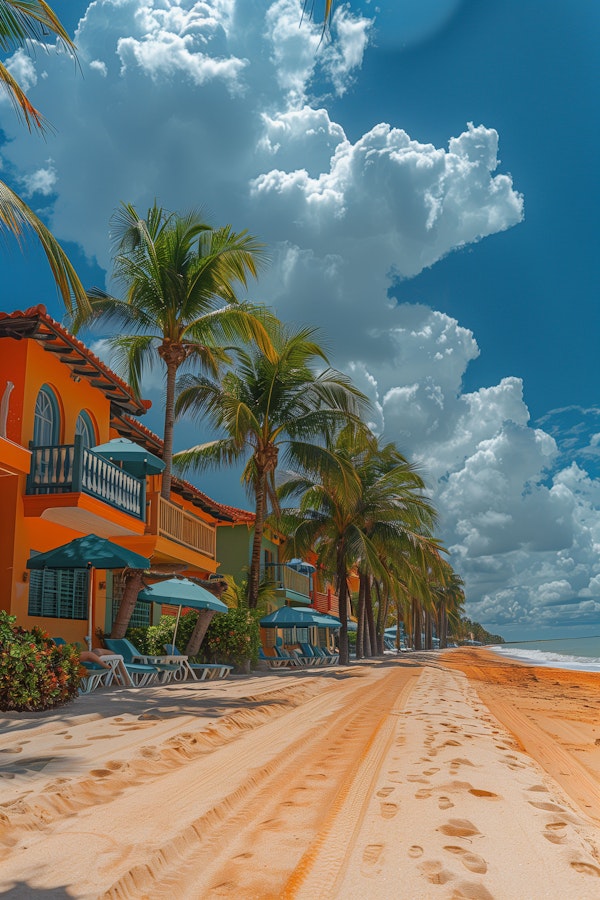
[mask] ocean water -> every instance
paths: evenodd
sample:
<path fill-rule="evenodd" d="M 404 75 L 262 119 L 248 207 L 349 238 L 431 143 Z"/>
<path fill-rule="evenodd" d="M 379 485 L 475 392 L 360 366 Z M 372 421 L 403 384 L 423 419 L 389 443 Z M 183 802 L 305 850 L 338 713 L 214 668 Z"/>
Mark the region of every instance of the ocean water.
<path fill-rule="evenodd" d="M 583 671 L 600 672 L 600 636 L 575 638 L 509 643 L 488 648 L 502 656 L 517 660 L 527 664 Z"/>

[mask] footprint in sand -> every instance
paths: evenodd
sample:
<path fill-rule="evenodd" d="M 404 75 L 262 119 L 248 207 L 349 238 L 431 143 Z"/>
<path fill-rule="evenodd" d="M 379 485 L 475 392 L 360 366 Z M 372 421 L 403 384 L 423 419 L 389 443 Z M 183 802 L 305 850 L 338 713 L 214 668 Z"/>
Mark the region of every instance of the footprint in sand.
<path fill-rule="evenodd" d="M 468 882 L 461 882 L 454 888 L 449 900 L 495 900 L 494 896 L 481 884 Z"/>
<path fill-rule="evenodd" d="M 423 771 L 425 772 L 423 774 L 425 775 L 430 776 L 431 776 L 435 774 L 440 771 L 439 767 L 434 767 Z"/>
<path fill-rule="evenodd" d="M 543 785 L 538 785 L 536 784 L 527 789 L 528 791 L 537 792 L 542 792 L 549 793 L 548 788 Z"/>
<path fill-rule="evenodd" d="M 394 803 L 387 801 L 389 802 L 380 802 L 380 813 L 382 817 L 386 819 L 390 819 L 395 817 L 397 813 L 399 808 L 398 804 Z"/>
<path fill-rule="evenodd" d="M 448 852 L 460 857 L 460 861 L 468 870 L 477 874 L 485 874 L 488 869 L 485 859 L 477 854 L 470 852 L 459 846 L 447 845 L 443 849 Z"/>
<path fill-rule="evenodd" d="M 109 769 L 95 769 L 90 771 L 90 775 L 99 778 L 103 778 L 108 776 L 112 774 Z"/>
<path fill-rule="evenodd" d="M 574 861 L 569 864 L 574 870 L 582 874 L 586 874 L 597 877 L 600 877 L 600 868 L 588 863 L 578 861 Z"/>
<path fill-rule="evenodd" d="M 444 884 L 453 879 L 455 876 L 443 867 L 442 862 L 432 860 L 430 861 L 424 861 L 419 867 L 429 882 L 433 884 Z"/>
<path fill-rule="evenodd" d="M 445 825 L 441 826 L 437 830 L 446 835 L 456 837 L 470 837 L 481 834 L 477 828 L 473 823 L 466 819 L 450 819 Z"/>
<path fill-rule="evenodd" d="M 418 790 L 415 794 L 415 799 L 429 799 L 432 795 L 432 791 L 426 788 Z"/>
<path fill-rule="evenodd" d="M 496 800 L 500 799 L 499 795 L 492 792 L 480 789 L 470 788 L 469 793 L 475 797 L 492 800 Z"/>
<path fill-rule="evenodd" d="M 415 783 L 419 783 L 428 784 L 429 780 L 418 775 L 408 775 L 407 777 L 407 781 Z"/>
<path fill-rule="evenodd" d="M 382 788 L 377 792 L 376 796 L 381 797 L 386 797 L 390 795 L 396 789 L 390 786 L 387 786 Z"/>
<path fill-rule="evenodd" d="M 384 848 L 384 844 L 372 844 L 366 846 L 362 855 L 362 861 L 364 865 L 370 867 L 375 865 L 378 861 Z"/>
<path fill-rule="evenodd" d="M 445 796 L 438 797 L 438 806 L 440 810 L 444 810 L 449 809 L 454 807 L 454 803 L 449 798 Z"/>
<path fill-rule="evenodd" d="M 556 804 L 547 802 L 541 802 L 529 801 L 527 802 L 535 808 L 550 812 L 559 813 L 564 813 L 565 811 L 562 807 Z"/>
<path fill-rule="evenodd" d="M 414 858 L 418 858 L 422 856 L 424 851 L 422 847 L 418 845 L 413 845 L 407 850 L 409 857 Z"/>

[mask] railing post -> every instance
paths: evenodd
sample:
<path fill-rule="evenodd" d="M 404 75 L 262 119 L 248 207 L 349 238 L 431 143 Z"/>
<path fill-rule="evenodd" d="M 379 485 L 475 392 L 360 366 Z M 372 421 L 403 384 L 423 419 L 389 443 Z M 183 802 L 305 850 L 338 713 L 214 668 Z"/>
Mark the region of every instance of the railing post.
<path fill-rule="evenodd" d="M 141 520 L 145 522 L 146 520 L 146 503 L 147 481 L 145 477 L 141 479 L 141 486 L 139 500 L 139 510 L 138 515 Z"/>
<path fill-rule="evenodd" d="M 77 433 L 74 437 L 74 452 L 72 468 L 72 490 L 75 494 L 81 492 L 82 486 L 83 458 L 85 450 L 82 441 L 82 436 Z"/>

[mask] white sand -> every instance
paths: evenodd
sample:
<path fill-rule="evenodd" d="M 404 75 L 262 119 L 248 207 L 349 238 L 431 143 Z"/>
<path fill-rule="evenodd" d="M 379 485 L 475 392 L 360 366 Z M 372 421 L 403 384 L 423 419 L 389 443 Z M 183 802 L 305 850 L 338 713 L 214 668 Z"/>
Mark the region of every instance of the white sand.
<path fill-rule="evenodd" d="M 597 826 L 519 746 L 491 714 L 463 674 L 440 668 L 437 655 L 433 665 L 420 665 L 414 657 L 385 665 L 353 666 L 348 669 L 268 674 L 229 682 L 96 692 L 53 714 L 0 715 L 0 890 L 14 897 L 208 898 L 373 898 L 503 900 L 587 900 L 600 896 L 600 836 Z"/>

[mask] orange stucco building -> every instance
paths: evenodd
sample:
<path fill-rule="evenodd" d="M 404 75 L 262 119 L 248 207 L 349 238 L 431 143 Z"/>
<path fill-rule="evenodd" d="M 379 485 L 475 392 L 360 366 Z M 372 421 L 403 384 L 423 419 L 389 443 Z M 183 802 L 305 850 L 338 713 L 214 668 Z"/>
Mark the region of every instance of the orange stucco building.
<path fill-rule="evenodd" d="M 187 482 L 174 479 L 170 501 L 160 497 L 160 474 L 140 478 L 94 452 L 93 448 L 119 436 L 129 439 L 160 458 L 163 442 L 134 418 L 145 413 L 150 404 L 139 399 L 127 384 L 81 342 L 47 314 L 43 306 L 0 315 L 0 608 L 16 615 L 19 623 L 27 627 L 37 624 L 70 641 L 83 642 L 88 628 L 86 571 L 79 570 L 29 571 L 26 562 L 32 555 L 52 549 L 88 533 L 107 538 L 150 559 L 152 567 L 173 569 L 205 579 L 217 572 L 216 527 L 219 522 L 233 522 L 243 512 L 221 505 Z M 96 570 L 93 588 L 93 623 L 109 632 L 120 598 L 119 573 Z M 147 605 L 139 615 L 152 615 Z"/>

